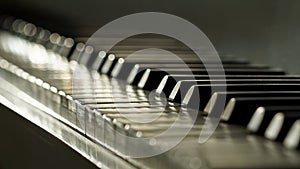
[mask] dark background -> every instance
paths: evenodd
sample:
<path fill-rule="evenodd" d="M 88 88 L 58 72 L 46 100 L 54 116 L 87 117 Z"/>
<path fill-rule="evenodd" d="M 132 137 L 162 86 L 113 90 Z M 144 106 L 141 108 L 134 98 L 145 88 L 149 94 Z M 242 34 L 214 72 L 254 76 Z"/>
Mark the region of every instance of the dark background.
<path fill-rule="evenodd" d="M 186 19 L 199 27 L 210 39 L 220 53 L 230 55 L 241 57 L 246 57 L 257 63 L 265 63 L 282 68 L 291 73 L 300 73 L 299 63 L 300 64 L 299 54 L 300 52 L 300 1 L 296 0 L 83 0 L 82 0 L 1 0 L 0 11 L 11 14 L 45 27 L 52 31 L 56 31 L 64 35 L 75 37 L 89 36 L 95 31 L 107 23 L 122 16 L 138 12 L 153 11 L 170 13 Z"/>

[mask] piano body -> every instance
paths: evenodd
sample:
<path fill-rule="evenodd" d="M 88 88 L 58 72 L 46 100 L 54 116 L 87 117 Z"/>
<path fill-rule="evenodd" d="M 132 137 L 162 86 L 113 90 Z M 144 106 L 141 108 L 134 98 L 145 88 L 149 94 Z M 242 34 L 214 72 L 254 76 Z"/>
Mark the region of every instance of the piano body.
<path fill-rule="evenodd" d="M 239 1 L 235 0 L 203 0 L 186 2 L 177 0 L 171 1 L 104 1 L 100 0 L 82 1 L 18 1 L 2 0 L 0 8 L 0 93 L 1 111 L 0 168 L 137 168 L 182 168 L 186 169 L 231 168 L 300 168 L 300 154 L 299 150 L 300 132 L 300 82 L 299 55 L 300 23 L 298 19 L 300 12 L 300 2 L 296 0 Z M 116 44 L 110 51 L 104 51 L 95 44 L 89 44 L 90 37 L 95 38 L 97 43 L 105 43 L 116 37 L 96 38 L 91 35 L 108 22 L 129 14 L 149 11 L 169 13 L 185 19 L 194 24 L 205 33 L 218 52 L 220 58 L 206 57 L 200 59 L 185 43 L 171 37 L 149 33 L 129 37 Z M 207 141 L 199 141 L 213 130 L 210 124 L 217 126 Z"/>

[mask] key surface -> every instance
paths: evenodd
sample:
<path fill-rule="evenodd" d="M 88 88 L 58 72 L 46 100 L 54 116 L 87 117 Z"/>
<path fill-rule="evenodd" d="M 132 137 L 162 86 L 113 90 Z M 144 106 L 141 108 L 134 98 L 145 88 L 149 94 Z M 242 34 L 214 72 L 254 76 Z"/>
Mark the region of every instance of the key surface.
<path fill-rule="evenodd" d="M 274 105 L 289 106 L 294 106 L 299 105 L 300 101 L 300 97 L 263 97 L 255 98 L 251 97 L 253 98 L 233 98 L 229 101 L 224 110 L 224 112 L 221 116 L 221 119 L 226 122 L 229 123 L 233 124 L 237 124 L 245 126 L 248 124 L 256 109 L 261 106 L 270 106 Z"/>
<path fill-rule="evenodd" d="M 299 91 L 300 89 L 300 84 L 225 84 L 227 85 L 221 84 L 214 84 L 212 85 L 195 85 L 191 87 L 184 98 L 182 102 L 183 105 L 190 108 L 203 110 L 207 104 L 213 93 L 211 90 L 214 90 L 214 92 L 231 92 L 235 91 L 238 92 L 245 91 L 243 92 L 252 91 Z M 201 101 L 199 107 L 199 102 L 196 101 Z"/>
<path fill-rule="evenodd" d="M 247 130 L 252 133 L 263 136 L 266 130 L 272 119 L 275 115 L 276 113 L 284 111 L 300 111 L 300 106 L 264 106 L 256 109 L 255 112 L 252 117 L 247 126 Z"/>
<path fill-rule="evenodd" d="M 282 83 L 299 84 L 300 80 L 300 79 L 228 79 L 228 78 L 225 80 L 221 80 L 223 79 L 218 80 L 212 79 L 214 80 L 182 80 L 177 82 L 169 96 L 169 100 L 179 103 L 181 103 L 183 98 L 181 97 L 184 96 L 185 96 L 190 87 L 194 85 L 207 84 L 278 84 Z"/>
<path fill-rule="evenodd" d="M 295 111 L 282 111 L 277 113 L 272 119 L 265 132 L 264 136 L 269 139 L 280 142 L 283 142 L 288 132 L 292 126 L 294 122 L 295 122 L 300 119 L 300 111 L 298 110 Z"/>

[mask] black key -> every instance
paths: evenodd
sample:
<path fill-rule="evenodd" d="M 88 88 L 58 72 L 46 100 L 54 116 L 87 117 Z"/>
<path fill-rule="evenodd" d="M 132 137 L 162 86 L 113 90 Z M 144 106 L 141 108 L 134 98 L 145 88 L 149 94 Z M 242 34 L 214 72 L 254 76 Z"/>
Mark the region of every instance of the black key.
<path fill-rule="evenodd" d="M 60 43 L 61 36 L 57 33 L 52 33 L 49 38 L 49 41 L 47 45 L 46 44 L 46 48 L 54 52 L 58 52 L 56 51 L 57 49 L 59 41 Z M 77 61 L 79 61 L 80 57 L 79 56 Z"/>
<path fill-rule="evenodd" d="M 299 151 L 300 147 L 300 120 L 297 120 L 292 126 L 289 131 L 283 143 L 285 147 L 292 149 L 298 149 Z"/>
<path fill-rule="evenodd" d="M 276 114 L 271 121 L 266 131 L 264 136 L 269 139 L 281 142 L 283 142 L 287 134 L 294 122 L 295 122 L 300 119 L 300 111 L 284 111 Z"/>
<path fill-rule="evenodd" d="M 122 60 L 123 59 L 123 61 L 124 62 L 119 62 L 115 65 L 114 69 L 116 71 L 115 69 L 119 69 L 118 72 L 117 72 L 111 76 L 118 78 L 118 79 L 127 80 L 131 72 L 135 70 L 132 69 L 139 69 L 137 68 L 139 65 L 135 63 L 129 63 L 125 61 L 127 60 L 125 60 L 122 58 L 119 58 L 120 61 L 120 59 Z"/>
<path fill-rule="evenodd" d="M 166 58 L 159 56 L 161 57 L 155 56 L 157 57 L 146 57 L 130 58 L 132 57 L 126 58 L 126 61 L 130 62 L 143 63 L 156 63 L 158 62 L 166 64 L 182 63 L 189 64 L 196 64 L 194 63 L 203 64 L 201 63 L 210 64 L 221 64 L 219 60 L 217 60 L 214 58 L 206 57 L 208 58 L 202 58 L 202 60 L 196 57 L 192 57 L 177 59 L 172 58 L 174 57 L 164 57 Z M 248 64 L 250 63 L 246 60 L 242 58 L 220 58 L 223 65 L 224 64 Z"/>
<path fill-rule="evenodd" d="M 82 53 L 81 54 L 79 58 L 78 63 L 82 64 L 83 65 L 88 66 L 88 63 L 91 58 L 92 54 L 94 50 L 95 49 L 91 46 L 86 46 Z"/>
<path fill-rule="evenodd" d="M 195 63 L 185 64 L 175 63 L 171 64 L 155 63 L 149 64 L 141 63 L 137 63 L 141 66 L 139 67 L 148 68 L 203 68 L 210 69 L 208 68 L 215 69 L 220 68 L 221 66 L 218 64 L 213 64 L 215 63 L 204 65 L 205 64 Z M 222 63 L 222 68 L 238 69 L 270 69 L 270 67 L 266 65 L 260 64 L 240 64 L 236 63 L 238 64 L 223 64 Z"/>
<path fill-rule="evenodd" d="M 105 74 L 109 74 L 112 69 L 112 68 L 116 62 L 116 60 L 115 55 L 111 54 L 110 53 L 105 61 L 104 61 L 102 66 L 100 66 L 100 73 Z"/>
<path fill-rule="evenodd" d="M 253 84 L 275 84 L 286 83 L 295 84 L 300 83 L 300 79 L 228 79 L 224 80 L 220 79 L 218 80 L 212 79 L 214 80 L 182 80 L 177 82 L 169 96 L 169 100 L 172 101 L 179 103 L 181 103 L 183 98 L 180 96 L 185 96 L 190 87 L 194 85 L 207 84 Z"/>
<path fill-rule="evenodd" d="M 12 25 L 16 19 L 15 18 L 11 16 L 8 16 L 4 18 L 2 22 L 1 27 L 6 30 L 11 30 Z"/>
<path fill-rule="evenodd" d="M 3 15 L 0 15 L 0 28 L 2 28 L 2 25 L 4 21 L 7 16 Z"/>
<path fill-rule="evenodd" d="M 63 42 L 62 47 L 59 51 L 60 54 L 64 57 L 68 58 L 69 55 L 72 48 L 73 48 L 74 44 L 74 40 L 71 38 L 66 38 Z"/>
<path fill-rule="evenodd" d="M 224 79 L 224 76 L 222 75 L 214 75 L 210 76 L 206 75 L 166 75 L 161 81 L 156 91 L 157 96 L 160 96 L 162 92 L 167 96 L 169 96 L 170 95 L 172 90 L 178 81 L 183 80 L 199 80 L 218 79 Z M 300 76 L 296 75 L 250 75 L 228 75 L 227 74 L 226 79 L 300 79 Z"/>
<path fill-rule="evenodd" d="M 300 111 L 300 106 L 263 106 L 265 107 L 261 107 L 257 108 L 250 121 L 247 126 L 247 130 L 252 133 L 259 135 L 264 135 L 265 132 L 269 124 L 276 113 L 284 111 Z"/>
<path fill-rule="evenodd" d="M 103 55 L 100 55 L 100 59 L 98 60 L 101 60 L 99 65 L 97 65 L 98 69 L 97 70 L 101 73 L 103 67 L 106 63 L 109 57 L 107 57 L 111 54 L 105 53 L 104 57 Z M 113 62 L 115 59 L 115 58 L 113 58 Z M 115 55 L 113 55 L 110 57 L 114 56 L 115 57 Z M 100 53 L 101 52 L 99 52 L 98 57 Z"/>
<path fill-rule="evenodd" d="M 142 70 L 139 72 L 137 74 L 134 78 L 132 84 L 137 86 L 146 90 L 151 90 L 156 89 L 161 81 L 165 75 L 174 75 L 178 74 L 191 75 L 208 75 L 208 71 L 213 75 L 223 75 L 224 73 L 227 75 L 283 75 L 285 74 L 282 70 L 276 69 L 261 70 L 237 69 L 226 69 L 222 70 L 218 69 L 208 69 L 210 70 L 202 69 L 160 69 L 162 70 L 154 69 L 145 69 L 147 70 Z"/>
<path fill-rule="evenodd" d="M 297 97 L 299 96 L 300 98 L 300 91 L 245 91 L 243 92 L 215 92 L 211 97 L 208 103 L 203 111 L 208 114 L 213 111 L 214 108 L 216 103 L 221 101 L 221 99 L 225 98 L 225 103 L 226 105 L 231 98 L 240 97 Z"/>
<path fill-rule="evenodd" d="M 85 44 L 81 43 L 77 43 L 75 48 L 72 53 L 70 57 L 70 60 L 78 61 L 81 54 L 84 50 L 85 48 Z"/>
<path fill-rule="evenodd" d="M 40 28 L 39 33 L 37 35 L 36 40 L 37 38 L 36 42 L 44 46 L 46 46 L 46 45 L 51 34 L 52 33 L 48 30 Z M 73 51 L 75 51 L 76 48 L 74 44 L 72 46 Z M 69 54 L 68 57 L 69 58 L 72 56 Z"/>
<path fill-rule="evenodd" d="M 229 123 L 233 124 L 237 124 L 245 126 L 248 124 L 256 109 L 261 106 L 270 106 L 274 105 L 289 106 L 296 106 L 300 104 L 300 97 L 263 97 L 255 98 L 251 97 L 253 98 L 234 98 L 230 99 L 230 100 L 226 106 L 224 112 L 221 117 L 222 120 Z"/>
<path fill-rule="evenodd" d="M 129 75 L 131 71 L 135 66 L 139 66 L 141 70 L 149 68 L 216 68 L 220 68 L 220 64 L 207 64 L 207 65 L 196 63 L 185 64 L 179 63 L 167 63 L 169 64 L 159 62 L 154 60 L 154 61 L 147 63 L 141 62 L 143 63 L 139 63 L 136 61 L 129 62 L 123 59 L 124 58 L 119 58 L 120 61 L 120 59 L 124 60 L 124 61 L 116 63 L 114 68 L 112 70 L 117 69 L 116 73 L 112 76 L 121 79 L 126 80 Z M 255 65 L 249 64 L 222 64 L 223 68 L 240 69 L 244 68 L 249 69 L 268 69 L 269 67 L 265 65 L 253 64 Z"/>
<path fill-rule="evenodd" d="M 92 62 L 90 66 L 91 70 L 99 70 L 100 68 L 100 67 L 104 61 L 104 60 L 106 57 L 106 52 L 102 51 L 100 51 L 97 55 L 96 57 Z"/>
<path fill-rule="evenodd" d="M 189 108 L 203 110 L 214 92 L 234 92 L 232 91 L 240 92 L 245 91 L 243 92 L 252 91 L 299 91 L 300 89 L 300 84 L 215 84 L 211 85 L 196 85 L 191 87 L 184 98 L 182 102 L 184 106 Z M 199 99 L 199 102 L 195 102 L 195 100 L 198 101 Z M 199 104 L 200 101 L 200 106 Z"/>

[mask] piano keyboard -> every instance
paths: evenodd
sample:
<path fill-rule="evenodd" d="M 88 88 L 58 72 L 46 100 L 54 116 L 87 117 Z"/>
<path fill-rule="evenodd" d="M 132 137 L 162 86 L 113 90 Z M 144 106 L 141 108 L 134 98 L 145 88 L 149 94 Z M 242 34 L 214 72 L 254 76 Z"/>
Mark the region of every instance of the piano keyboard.
<path fill-rule="evenodd" d="M 226 79 L 224 79 L 220 70 L 214 59 L 206 58 L 209 64 L 205 65 L 187 49 L 171 39 L 165 38 L 137 38 L 132 41 L 136 43 L 117 46 L 108 54 L 85 44 L 49 31 L 22 20 L 6 16 L 1 18 L 0 45 L 1 91 L 1 95 L 14 104 L 13 98 L 17 97 L 29 105 L 38 103 L 40 110 L 45 107 L 53 112 L 50 117 L 57 120 L 52 127 L 53 135 L 59 138 L 101 168 L 184 168 L 188 169 L 213 168 L 300 168 L 299 144 L 300 138 L 300 75 L 287 75 L 283 70 L 260 64 L 253 64 L 244 59 L 227 56 L 221 56 Z M 174 60 L 169 56 L 157 56 L 151 53 L 127 58 L 128 54 L 140 48 L 149 48 L 148 42 L 154 42 L 166 49 L 175 50 L 189 69 L 179 61 Z M 210 116 L 215 116 L 219 114 L 221 120 L 220 124 L 209 140 L 203 144 L 198 142 L 200 132 L 205 132 L 204 123 Z M 159 140 L 152 139 L 148 144 L 143 144 L 128 138 L 150 138 L 160 134 L 172 126 L 178 118 L 180 125 Z M 169 145 L 174 144 L 174 148 L 161 154 L 156 154 L 149 157 L 135 158 L 131 157 L 140 153 L 155 152 L 156 145 Z M 59 127 L 61 122 L 75 134 L 74 138 L 78 137 L 77 142 L 73 140 L 71 134 L 60 137 L 55 132 Z M 103 148 L 115 156 L 106 162 L 107 158 L 100 154 L 98 149 Z M 174 138 L 182 135 L 186 136 L 178 144 L 174 142 Z M 190 126 L 192 116 L 196 111 L 197 117 L 195 124 Z M 93 55 L 98 57 L 91 63 L 87 58 Z M 224 111 L 219 105 L 225 99 Z M 207 75 L 207 68 L 214 74 Z M 212 94 L 212 86 L 216 89 Z M 49 125 L 46 121 L 41 125 Z M 46 112 L 40 111 L 41 115 Z"/>

